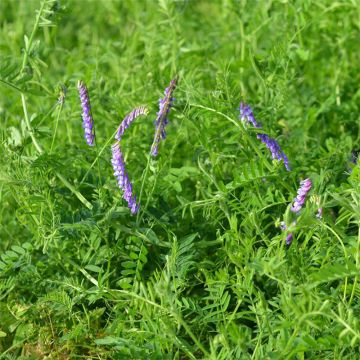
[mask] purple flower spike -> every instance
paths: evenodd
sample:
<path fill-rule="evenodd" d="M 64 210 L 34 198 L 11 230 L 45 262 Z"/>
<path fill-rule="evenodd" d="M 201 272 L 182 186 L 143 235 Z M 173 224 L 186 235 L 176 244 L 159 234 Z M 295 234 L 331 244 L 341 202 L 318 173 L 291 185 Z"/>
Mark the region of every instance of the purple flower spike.
<path fill-rule="evenodd" d="M 82 110 L 82 116 L 83 122 L 84 134 L 86 141 L 89 146 L 94 146 L 95 134 L 93 118 L 92 119 L 90 101 L 87 88 L 83 81 L 78 81 L 78 89 L 80 97 Z"/>
<path fill-rule="evenodd" d="M 240 109 L 240 120 L 244 122 L 250 123 L 256 128 L 261 128 L 261 124 L 257 122 L 253 114 L 252 110 L 250 106 L 242 102 L 241 101 L 239 111 Z"/>
<path fill-rule="evenodd" d="M 300 182 L 301 187 L 299 189 L 297 193 L 297 195 L 294 201 L 293 205 L 290 210 L 293 212 L 297 213 L 300 211 L 304 204 L 307 193 L 308 193 L 312 186 L 312 182 L 309 178 Z"/>
<path fill-rule="evenodd" d="M 277 141 L 274 139 L 265 134 L 258 134 L 257 137 L 259 139 L 264 143 L 271 152 L 272 156 L 272 159 L 275 159 L 280 161 L 282 160 L 287 171 L 291 170 L 287 156 L 282 151 Z"/>
<path fill-rule="evenodd" d="M 148 114 L 148 110 L 146 107 L 142 106 L 137 108 L 136 108 L 124 118 L 119 127 L 115 136 L 116 140 L 120 141 L 125 131 L 138 116 L 142 115 L 146 115 Z"/>
<path fill-rule="evenodd" d="M 118 184 L 119 188 L 123 191 L 123 197 L 127 202 L 132 214 L 136 214 L 140 206 L 136 202 L 136 196 L 133 195 L 133 191 L 132 186 L 125 168 L 125 164 L 123 156 L 118 141 L 112 146 L 112 158 L 111 162 L 114 170 L 114 174 L 117 179 Z"/>
<path fill-rule="evenodd" d="M 161 140 L 165 139 L 166 137 L 165 127 L 168 123 L 168 117 L 167 117 L 173 102 L 175 100 L 172 96 L 177 84 L 178 78 L 179 77 L 175 77 L 170 83 L 168 87 L 165 89 L 164 93 L 165 97 L 160 99 L 159 100 L 159 110 L 157 114 L 157 117 L 155 121 L 155 133 L 153 143 L 151 149 L 151 154 L 156 157 L 158 153 L 158 146 Z"/>

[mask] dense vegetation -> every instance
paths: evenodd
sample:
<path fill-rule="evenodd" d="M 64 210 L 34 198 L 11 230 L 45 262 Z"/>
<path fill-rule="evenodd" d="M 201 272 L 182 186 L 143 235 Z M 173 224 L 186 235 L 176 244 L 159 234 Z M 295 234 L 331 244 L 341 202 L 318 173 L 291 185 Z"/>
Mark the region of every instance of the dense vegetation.
<path fill-rule="evenodd" d="M 358 359 L 360 350 L 360 167 L 349 160 L 360 144 L 360 4 L 357 0 L 335 1 L 155 0 L 149 1 L 1 0 L 0 5 L 0 131 L 1 135 L 0 192 L 0 358 L 14 359 Z M 111 147 L 118 124 L 133 108 L 144 105 L 150 114 L 137 118 L 120 141 L 134 193 L 141 197 L 138 215 L 131 214 L 114 177 L 111 161 Z M 166 140 L 160 142 L 158 157 L 150 156 L 160 98 L 176 74 L 179 78 L 170 112 Z M 96 146 L 90 148 L 84 139 L 77 83 L 80 79 L 88 86 L 96 135 Z M 282 161 L 273 161 L 265 143 L 256 139 L 262 132 L 277 140 L 289 160 L 291 171 L 286 170 Z M 295 214 L 290 210 L 301 181 L 309 177 L 313 185 L 300 212 Z M 239 118 L 239 102 L 249 103 L 262 128 L 251 127 Z M 292 244 L 285 244 L 289 230 L 293 235 Z M 282 220 L 286 223 L 286 231 L 280 229 Z M 322 217 L 316 216 L 322 207 Z"/>

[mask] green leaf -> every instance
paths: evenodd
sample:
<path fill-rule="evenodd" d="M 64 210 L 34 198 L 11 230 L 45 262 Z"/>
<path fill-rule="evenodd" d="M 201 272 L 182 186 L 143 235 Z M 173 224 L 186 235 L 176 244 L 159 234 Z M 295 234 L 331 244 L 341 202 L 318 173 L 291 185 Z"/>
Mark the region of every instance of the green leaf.
<path fill-rule="evenodd" d="M 102 271 L 102 270 L 103 269 L 98 266 L 89 264 L 90 265 L 86 265 L 85 268 L 86 269 L 90 271 L 98 273 Z"/>

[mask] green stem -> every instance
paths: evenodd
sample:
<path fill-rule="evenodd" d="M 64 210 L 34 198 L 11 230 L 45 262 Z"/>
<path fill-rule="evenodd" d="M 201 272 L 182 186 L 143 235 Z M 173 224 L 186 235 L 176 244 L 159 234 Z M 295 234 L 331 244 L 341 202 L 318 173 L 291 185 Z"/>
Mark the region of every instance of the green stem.
<path fill-rule="evenodd" d="M 5 80 L 1 79 L 0 78 L 0 82 L 17 91 L 21 93 L 23 92 L 22 90 L 13 84 Z"/>
<path fill-rule="evenodd" d="M 96 157 L 87 171 L 80 182 L 80 185 L 84 182 L 87 176 L 104 151 L 108 146 L 114 138 L 117 132 L 117 129 L 106 142 L 102 148 L 101 148 Z"/>
<path fill-rule="evenodd" d="M 360 258 L 360 225 L 359 223 L 358 236 L 358 241 L 356 255 L 356 268 L 360 267 L 359 266 Z M 349 301 L 349 306 L 350 306 L 353 300 L 355 293 L 355 289 L 357 288 L 357 284 L 358 278 L 356 275 L 355 277 L 352 289 L 351 295 Z"/>
<path fill-rule="evenodd" d="M 46 3 L 46 1 L 43 1 L 36 17 L 36 20 L 31 34 L 27 45 L 25 49 L 22 65 L 20 71 L 21 74 L 25 68 L 25 67 L 27 64 L 28 59 L 29 51 L 31 47 L 34 37 L 39 26 L 40 19 L 42 15 L 43 10 Z"/>
<path fill-rule="evenodd" d="M 99 187 L 101 187 L 102 183 L 101 178 L 101 174 L 100 159 L 98 143 L 96 137 L 95 138 L 96 154 L 96 158 L 98 159 L 97 164 L 98 162 L 98 171 L 99 183 Z"/>
<path fill-rule="evenodd" d="M 32 128 L 28 114 L 26 103 L 25 95 L 22 93 L 21 92 L 21 97 L 24 115 L 26 125 L 28 130 L 34 146 L 40 155 L 41 154 L 43 153 L 43 150 L 41 146 L 38 142 L 35 136 L 34 132 Z"/>
<path fill-rule="evenodd" d="M 151 153 L 149 153 L 146 167 L 143 173 L 141 186 L 139 198 L 138 202 L 140 205 L 142 197 L 144 188 L 145 182 L 147 178 L 149 167 L 150 169 L 151 157 Z M 136 222 L 137 226 L 138 226 L 141 220 L 143 215 L 142 215 L 144 211 L 147 207 L 148 203 L 148 200 L 144 208 L 141 212 L 141 216 L 140 213 L 140 211 L 138 212 Z"/>
<path fill-rule="evenodd" d="M 91 210 L 93 207 L 91 203 L 77 190 L 76 189 L 75 187 L 58 172 L 55 172 L 56 175 L 71 192 L 88 208 Z"/>
<path fill-rule="evenodd" d="M 53 136 L 52 142 L 49 153 L 50 155 L 52 152 L 52 151 L 54 144 L 57 132 L 58 126 L 60 115 L 62 111 L 63 105 L 63 103 L 61 102 L 59 107 L 56 119 L 55 128 Z"/>

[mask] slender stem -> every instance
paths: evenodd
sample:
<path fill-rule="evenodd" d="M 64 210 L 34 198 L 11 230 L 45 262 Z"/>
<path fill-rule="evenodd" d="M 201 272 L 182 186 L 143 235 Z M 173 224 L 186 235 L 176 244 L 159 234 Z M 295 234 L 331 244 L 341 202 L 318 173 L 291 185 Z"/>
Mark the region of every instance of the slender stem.
<path fill-rule="evenodd" d="M 96 155 L 96 159 L 98 159 L 97 164 L 98 162 L 98 172 L 99 182 L 99 186 L 100 188 L 102 184 L 101 177 L 101 171 L 100 162 L 99 149 L 97 139 L 95 135 L 95 139 Z"/>
<path fill-rule="evenodd" d="M 56 119 L 55 128 L 53 136 L 52 143 L 50 149 L 49 154 L 51 154 L 54 144 L 57 132 L 58 126 L 60 115 L 62 111 L 63 105 L 63 104 L 61 101 L 59 108 L 58 106 L 58 111 Z"/>
<path fill-rule="evenodd" d="M 69 181 L 65 179 L 63 175 L 62 176 L 59 172 L 55 172 L 56 175 L 71 192 L 88 208 L 91 210 L 93 207 L 93 205 L 77 190 L 76 189 Z"/>
<path fill-rule="evenodd" d="M 21 93 L 23 92 L 22 90 L 13 84 L 5 80 L 1 79 L 0 78 L 0 82 L 17 91 Z"/>
<path fill-rule="evenodd" d="M 38 12 L 34 26 L 27 45 L 25 49 L 22 65 L 20 70 L 21 74 L 25 68 L 25 67 L 27 64 L 28 59 L 29 51 L 31 47 L 34 37 L 39 26 L 40 19 L 42 15 L 43 10 L 46 3 L 46 0 L 42 1 L 41 6 Z"/>
<path fill-rule="evenodd" d="M 41 146 L 38 142 L 35 136 L 34 132 L 32 128 L 28 114 L 26 103 L 25 95 L 22 93 L 21 92 L 21 97 L 24 115 L 26 125 L 28 130 L 34 146 L 38 152 L 38 153 L 42 154 L 43 152 L 43 150 Z"/>
<path fill-rule="evenodd" d="M 103 146 L 98 153 L 96 157 L 85 174 L 80 182 L 80 185 L 84 182 L 87 176 L 104 151 L 108 146 L 114 138 L 117 132 L 117 129 L 106 142 Z"/>
<path fill-rule="evenodd" d="M 139 198 L 138 203 L 141 204 L 141 201 L 143 193 L 145 182 L 147 178 L 149 167 L 150 169 L 151 157 L 151 153 L 149 153 L 146 167 L 143 173 L 141 186 Z M 142 215 L 140 215 L 140 210 L 137 215 L 136 223 L 137 225 L 138 226 L 142 218 Z M 143 214 L 143 213 L 146 208 L 148 204 L 148 200 L 145 206 L 143 210 L 142 208 L 141 214 Z"/>
<path fill-rule="evenodd" d="M 360 225 L 359 223 L 358 236 L 358 241 L 356 255 L 356 268 L 360 267 L 359 266 L 360 256 Z M 349 302 L 349 306 L 350 306 L 353 300 L 355 293 L 355 289 L 357 288 L 357 284 L 358 278 L 356 275 L 354 281 L 350 298 Z"/>

